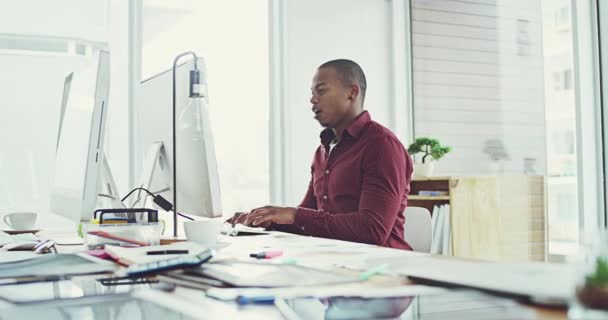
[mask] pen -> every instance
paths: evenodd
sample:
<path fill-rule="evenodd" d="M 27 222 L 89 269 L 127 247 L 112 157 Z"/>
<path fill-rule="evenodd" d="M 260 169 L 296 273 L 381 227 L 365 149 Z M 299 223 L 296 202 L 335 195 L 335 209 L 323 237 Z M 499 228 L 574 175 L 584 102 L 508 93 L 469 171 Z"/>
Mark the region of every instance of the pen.
<path fill-rule="evenodd" d="M 266 251 L 258 253 L 251 253 L 250 256 L 251 257 L 259 259 L 269 259 L 283 255 L 283 252 L 280 250 L 274 250 L 272 251 Z"/>
<path fill-rule="evenodd" d="M 187 250 L 159 250 L 157 251 L 149 251 L 145 253 L 148 255 L 156 255 L 173 254 L 187 254 L 190 252 Z"/>
<path fill-rule="evenodd" d="M 273 305 L 276 299 L 272 296 L 258 296 L 250 297 L 238 295 L 236 299 L 236 303 L 239 305 L 256 304 L 269 305 Z"/>
<path fill-rule="evenodd" d="M 103 231 L 90 231 L 87 233 L 93 235 L 108 239 L 120 241 L 124 242 L 141 246 L 146 246 L 150 245 L 148 243 L 132 239 L 119 236 Z"/>
<path fill-rule="evenodd" d="M 375 267 L 373 267 L 363 272 L 359 275 L 360 280 L 367 280 L 373 276 L 376 275 L 386 272 L 388 268 L 388 264 L 382 264 Z"/>

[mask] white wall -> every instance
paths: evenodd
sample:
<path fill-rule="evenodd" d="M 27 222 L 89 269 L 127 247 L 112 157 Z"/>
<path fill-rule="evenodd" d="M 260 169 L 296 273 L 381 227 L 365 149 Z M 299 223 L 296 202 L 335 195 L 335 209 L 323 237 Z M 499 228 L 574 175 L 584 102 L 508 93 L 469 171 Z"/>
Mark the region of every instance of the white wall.
<path fill-rule="evenodd" d="M 297 205 L 304 195 L 310 178 L 310 166 L 313 154 L 319 143 L 319 134 L 322 129 L 313 117 L 309 101 L 311 80 L 318 66 L 331 59 L 342 58 L 352 59 L 361 65 L 366 75 L 368 87 L 365 104 L 373 119 L 389 127 L 391 123 L 393 90 L 391 78 L 392 72 L 391 5 L 391 1 L 347 0 L 324 1 L 320 0 L 302 1 L 292 0 L 279 3 L 282 24 L 280 30 L 275 30 L 281 34 L 275 37 L 275 45 L 280 47 L 281 57 L 275 56 L 271 68 L 283 77 L 282 83 L 275 78 L 273 93 L 282 97 L 274 101 L 273 112 L 280 112 L 281 116 L 275 118 L 274 127 L 279 126 L 284 130 L 279 130 L 283 137 L 275 137 L 274 150 L 280 159 L 275 159 L 273 170 L 281 170 L 282 176 L 272 180 L 275 185 L 282 185 L 283 190 L 274 189 L 276 193 L 284 190 L 283 196 L 273 196 L 274 200 L 289 205 Z"/>
<path fill-rule="evenodd" d="M 0 33 L 27 35 L 39 35 L 85 39 L 91 41 L 105 41 L 107 37 L 106 23 L 108 18 L 107 0 L 60 0 L 56 1 L 34 0 L 20 0 L 18 1 L 3 1 L 0 5 Z"/>

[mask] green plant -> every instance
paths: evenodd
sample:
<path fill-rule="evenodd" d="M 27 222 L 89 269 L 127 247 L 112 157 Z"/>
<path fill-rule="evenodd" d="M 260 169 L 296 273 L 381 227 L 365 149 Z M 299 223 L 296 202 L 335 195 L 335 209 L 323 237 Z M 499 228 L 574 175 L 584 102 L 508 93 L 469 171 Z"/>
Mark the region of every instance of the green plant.
<path fill-rule="evenodd" d="M 595 272 L 586 276 L 585 281 L 585 286 L 608 286 L 608 258 L 598 257 L 596 261 L 596 267 Z"/>
<path fill-rule="evenodd" d="M 435 160 L 438 160 L 447 154 L 452 149 L 448 146 L 442 146 L 437 139 L 430 138 L 426 137 L 420 137 L 415 140 L 408 148 L 408 152 L 412 155 L 419 153 L 424 154 L 422 158 L 422 163 L 425 163 L 427 157 L 430 156 Z"/>

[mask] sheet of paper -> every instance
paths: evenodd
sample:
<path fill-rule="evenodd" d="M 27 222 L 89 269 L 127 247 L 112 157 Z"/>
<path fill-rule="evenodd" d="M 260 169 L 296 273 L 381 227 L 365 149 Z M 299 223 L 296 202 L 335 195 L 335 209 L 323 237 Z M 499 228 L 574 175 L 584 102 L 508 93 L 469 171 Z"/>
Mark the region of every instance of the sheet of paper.
<path fill-rule="evenodd" d="M 574 294 L 577 277 L 577 269 L 576 265 L 533 262 L 507 263 L 450 259 L 428 256 L 430 257 L 415 257 L 386 259 L 384 262 L 389 264 L 389 268 L 400 275 L 410 276 L 447 283 L 485 289 L 514 294 L 524 295 L 540 299 L 556 299 L 566 301 Z"/>
<path fill-rule="evenodd" d="M 286 298 L 293 297 L 327 297 L 334 296 L 371 298 L 400 297 L 437 294 L 445 292 L 448 290 L 443 288 L 420 285 L 394 286 L 377 286 L 367 283 L 355 283 L 351 284 L 328 286 L 301 287 L 279 288 L 264 289 L 256 288 L 212 288 L 207 291 L 207 296 L 221 300 L 233 300 L 240 295 L 251 297 L 260 296 L 270 296 Z"/>
<path fill-rule="evenodd" d="M 30 259 L 35 258 L 41 256 L 32 251 L 3 251 L 5 252 L 0 252 L 0 264 L 5 263 L 11 263 Z"/>

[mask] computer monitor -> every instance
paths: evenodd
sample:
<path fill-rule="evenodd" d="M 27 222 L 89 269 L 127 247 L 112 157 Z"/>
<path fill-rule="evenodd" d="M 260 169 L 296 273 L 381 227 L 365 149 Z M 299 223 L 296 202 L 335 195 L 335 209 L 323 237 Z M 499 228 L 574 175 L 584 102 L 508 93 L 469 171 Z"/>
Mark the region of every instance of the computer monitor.
<path fill-rule="evenodd" d="M 90 220 L 97 203 L 98 185 L 100 174 L 104 164 L 104 155 L 103 150 L 109 90 L 109 52 L 101 51 L 92 58 L 91 62 L 67 77 L 64 89 L 64 94 L 60 128 L 58 139 L 53 183 L 50 201 L 50 207 L 53 212 L 74 221 L 86 221 Z"/>
<path fill-rule="evenodd" d="M 176 153 L 178 212 L 188 214 L 212 218 L 222 216 L 219 177 L 213 136 L 211 130 L 206 91 L 206 70 L 204 60 L 200 57 L 197 64 L 200 71 L 200 81 L 203 98 L 189 98 L 189 72 L 194 69 L 194 59 L 180 65 L 176 68 L 176 116 L 177 120 Z M 135 176 L 140 178 L 138 187 L 144 187 L 156 194 L 160 194 L 173 203 L 173 120 L 172 108 L 173 82 L 172 68 L 141 82 L 137 91 L 135 114 Z"/>

